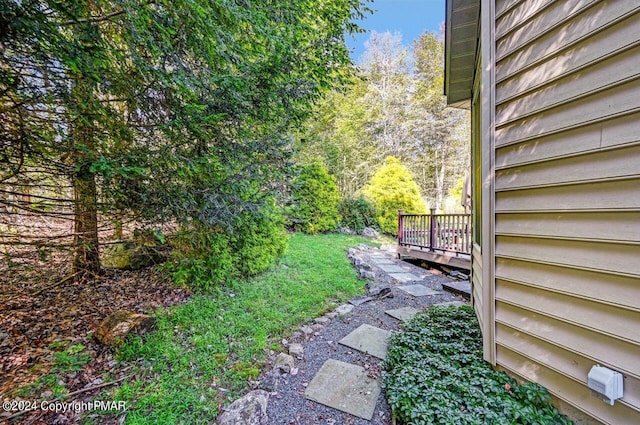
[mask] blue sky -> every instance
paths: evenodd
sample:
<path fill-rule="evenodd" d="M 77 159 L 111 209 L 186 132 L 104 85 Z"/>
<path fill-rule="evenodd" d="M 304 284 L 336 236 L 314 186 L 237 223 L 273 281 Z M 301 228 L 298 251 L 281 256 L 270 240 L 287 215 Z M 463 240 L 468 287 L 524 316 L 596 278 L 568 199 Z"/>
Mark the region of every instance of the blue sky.
<path fill-rule="evenodd" d="M 352 50 L 351 57 L 357 62 L 364 51 L 364 43 L 369 37 L 370 30 L 374 30 L 380 33 L 387 31 L 393 33 L 398 32 L 402 34 L 404 44 L 409 45 L 426 30 L 439 33 L 441 24 L 445 19 L 445 0 L 376 0 L 368 5 L 376 11 L 365 20 L 360 22 L 360 26 L 366 29 L 367 33 L 357 35 L 355 41 L 352 36 L 346 36 L 347 44 Z"/>

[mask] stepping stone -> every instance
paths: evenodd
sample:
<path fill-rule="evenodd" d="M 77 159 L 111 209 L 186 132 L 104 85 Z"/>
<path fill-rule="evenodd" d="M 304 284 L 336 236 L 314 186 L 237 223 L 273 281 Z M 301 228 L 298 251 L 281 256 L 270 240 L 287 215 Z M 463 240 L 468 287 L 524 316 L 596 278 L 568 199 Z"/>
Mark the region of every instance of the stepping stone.
<path fill-rule="evenodd" d="M 400 286 L 397 288 L 409 294 L 418 297 L 438 294 L 441 292 L 425 287 L 424 285 L 417 284 L 411 285 Z"/>
<path fill-rule="evenodd" d="M 385 313 L 399 320 L 407 322 L 413 318 L 420 310 L 416 309 L 412 307 L 403 307 L 396 309 L 386 310 Z"/>
<path fill-rule="evenodd" d="M 449 302 L 444 302 L 435 304 L 432 306 L 440 306 L 444 307 L 451 306 L 459 306 L 468 304 L 462 301 L 451 301 Z"/>
<path fill-rule="evenodd" d="M 388 273 L 406 273 L 406 270 L 403 268 L 394 264 L 395 265 L 383 265 L 379 266 L 382 270 Z"/>
<path fill-rule="evenodd" d="M 405 273 L 389 273 L 390 276 L 394 279 L 399 281 L 403 283 L 405 283 L 413 281 L 421 280 L 419 277 L 411 273 L 403 272 Z"/>
<path fill-rule="evenodd" d="M 339 341 L 339 343 L 346 346 L 366 353 L 384 360 L 386 358 L 387 352 L 388 339 L 392 334 L 392 332 L 372 326 L 367 324 L 363 324 Z"/>
<path fill-rule="evenodd" d="M 305 391 L 305 398 L 367 420 L 372 420 L 377 400 L 381 390 L 378 382 L 368 376 L 367 371 L 362 367 L 332 359 L 328 359 L 322 366 Z"/>
<path fill-rule="evenodd" d="M 443 283 L 442 286 L 444 290 L 460 295 L 467 299 L 471 299 L 471 285 L 469 281 L 462 281 L 458 282 L 453 282 Z"/>
<path fill-rule="evenodd" d="M 389 259 L 384 259 L 380 258 L 382 259 L 372 259 L 374 264 L 380 267 L 383 266 L 389 266 L 396 265 L 396 264 L 393 260 Z"/>

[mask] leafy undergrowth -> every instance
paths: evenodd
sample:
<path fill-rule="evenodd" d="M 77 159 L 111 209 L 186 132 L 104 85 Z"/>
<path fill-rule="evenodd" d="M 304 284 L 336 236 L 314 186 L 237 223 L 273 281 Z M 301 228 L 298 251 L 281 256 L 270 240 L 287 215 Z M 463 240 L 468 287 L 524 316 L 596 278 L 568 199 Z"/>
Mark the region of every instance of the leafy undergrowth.
<path fill-rule="evenodd" d="M 503 372 L 496 371 L 482 359 L 482 338 L 472 306 L 442 308 L 434 307 L 418 315 L 405 326 L 404 332 L 394 335 L 390 341 L 388 357 L 385 363 L 384 385 L 387 398 L 401 424 L 409 425 L 428 424 L 466 425 L 479 424 L 573 424 L 570 420 L 560 414 L 550 403 L 550 397 L 544 388 L 534 383 L 519 384 Z"/>
<path fill-rule="evenodd" d="M 136 373 L 138 379 L 124 384 L 105 398 L 127 401 L 126 423 L 135 424 L 158 423 L 210 423 L 223 405 L 247 390 L 251 380 L 257 377 L 269 349 L 280 350 L 279 340 L 292 332 L 294 328 L 334 307 L 336 303 L 362 293 L 364 284 L 357 277 L 345 255 L 346 249 L 364 241 L 360 238 L 341 235 L 310 235 L 294 234 L 290 239 L 288 249 L 278 264 L 263 274 L 247 281 L 230 284 L 211 295 L 192 297 L 188 303 L 163 311 L 157 315 L 157 330 L 144 338 L 133 339 L 118 351 L 120 359 L 142 365 Z"/>
<path fill-rule="evenodd" d="M 113 359 L 112 351 L 98 342 L 92 335 L 101 320 L 111 312 L 122 309 L 143 312 L 181 303 L 191 295 L 185 288 L 176 288 L 165 274 L 153 269 L 134 271 L 121 271 L 109 270 L 89 282 L 77 284 L 65 278 L 69 273 L 67 257 L 59 255 L 47 258 L 48 264 L 31 262 L 0 269 L 0 386 L 0 400 L 46 402 L 80 402 L 94 400 L 100 390 L 92 388 L 129 375 L 128 366 Z M 34 424 L 59 423 L 74 423 L 78 421 L 76 412 L 53 412 L 40 409 L 15 411 L 0 412 L 0 422 Z"/>

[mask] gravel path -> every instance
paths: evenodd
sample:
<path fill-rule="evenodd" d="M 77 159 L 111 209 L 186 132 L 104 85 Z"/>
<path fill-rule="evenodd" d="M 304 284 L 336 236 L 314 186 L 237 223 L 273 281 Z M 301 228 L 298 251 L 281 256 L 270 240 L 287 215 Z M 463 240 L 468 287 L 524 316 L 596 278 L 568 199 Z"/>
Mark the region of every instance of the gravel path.
<path fill-rule="evenodd" d="M 295 375 L 285 375 L 280 381 L 277 391 L 271 394 L 267 409 L 270 425 L 348 425 L 391 424 L 391 412 L 384 395 L 384 389 L 380 394 L 372 420 L 368 421 L 306 399 L 303 394 L 306 387 L 327 359 L 334 359 L 365 367 L 370 371 L 370 376 L 380 377 L 381 371 L 381 360 L 344 346 L 337 344 L 339 340 L 364 323 L 388 330 L 400 330 L 401 322 L 384 313 L 385 310 L 409 306 L 422 310 L 433 304 L 450 301 L 461 301 L 461 297 L 442 291 L 441 283 L 450 281 L 447 277 L 430 273 L 426 270 L 408 263 L 396 259 L 395 253 L 388 250 L 359 247 L 356 254 L 366 263 L 372 266 L 375 273 L 375 283 L 391 283 L 393 297 L 368 302 L 355 307 L 350 315 L 344 318 L 335 318 L 323 329 L 316 332 L 308 341 L 304 342 L 304 358 L 295 361 L 299 372 Z M 398 289 L 402 283 L 396 282 L 387 274 L 374 265 L 377 258 L 370 258 L 382 254 L 414 274 L 424 278 L 417 283 L 442 292 L 433 296 L 414 297 Z"/>

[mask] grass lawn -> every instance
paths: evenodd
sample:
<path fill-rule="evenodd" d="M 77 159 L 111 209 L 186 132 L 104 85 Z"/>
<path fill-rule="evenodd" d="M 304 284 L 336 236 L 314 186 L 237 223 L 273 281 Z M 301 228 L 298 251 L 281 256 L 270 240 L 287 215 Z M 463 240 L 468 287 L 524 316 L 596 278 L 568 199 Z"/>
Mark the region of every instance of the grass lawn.
<path fill-rule="evenodd" d="M 234 399 L 247 390 L 247 380 L 258 376 L 268 349 L 282 349 L 279 341 L 305 322 L 333 308 L 339 303 L 364 292 L 364 284 L 357 277 L 345 254 L 347 248 L 364 242 L 363 238 L 334 234 L 314 236 L 295 234 L 290 237 L 288 250 L 277 264 L 268 271 L 250 280 L 232 283 L 210 295 L 193 297 L 188 303 L 157 313 L 157 330 L 143 339 L 132 339 L 118 353 L 121 359 L 139 364 L 138 379 L 124 384 L 106 397 L 127 402 L 128 409 L 126 423 L 135 424 L 166 423 L 210 423 L 216 416 L 221 405 Z"/>

